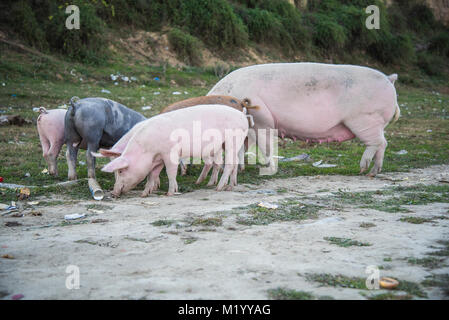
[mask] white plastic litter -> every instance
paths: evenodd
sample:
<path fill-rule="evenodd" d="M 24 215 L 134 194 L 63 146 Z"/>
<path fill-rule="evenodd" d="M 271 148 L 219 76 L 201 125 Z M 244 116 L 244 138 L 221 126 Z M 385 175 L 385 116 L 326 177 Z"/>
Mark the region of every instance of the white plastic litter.
<path fill-rule="evenodd" d="M 74 220 L 78 219 L 83 218 L 87 215 L 83 214 L 68 214 L 70 215 L 65 215 L 64 218 L 66 220 Z"/>
<path fill-rule="evenodd" d="M 401 150 L 395 153 L 398 155 L 403 155 L 408 154 L 408 151 L 404 150 Z"/>
<path fill-rule="evenodd" d="M 322 163 L 323 161 L 321 160 L 319 161 L 318 161 L 314 163 L 313 164 L 314 167 L 323 168 L 330 168 L 335 167 L 338 165 L 332 164 L 328 164 Z"/>
<path fill-rule="evenodd" d="M 159 93 L 161 92 L 155 92 L 152 94 L 157 95 L 161 94 Z"/>
<path fill-rule="evenodd" d="M 153 107 L 151 106 L 145 106 L 140 109 L 144 110 L 149 110 Z"/>
<path fill-rule="evenodd" d="M 257 205 L 260 207 L 261 207 L 269 209 L 277 209 L 278 207 L 278 205 L 266 202 L 262 202 Z"/>
<path fill-rule="evenodd" d="M 179 95 L 182 93 L 180 92 L 176 91 L 171 93 L 174 95 Z"/>
<path fill-rule="evenodd" d="M 101 92 L 104 93 L 110 94 L 112 92 L 106 89 L 102 89 Z"/>

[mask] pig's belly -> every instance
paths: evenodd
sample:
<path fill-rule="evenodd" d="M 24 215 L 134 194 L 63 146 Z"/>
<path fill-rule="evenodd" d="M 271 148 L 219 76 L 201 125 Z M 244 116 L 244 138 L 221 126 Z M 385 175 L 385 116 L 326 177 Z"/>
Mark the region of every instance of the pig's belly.
<path fill-rule="evenodd" d="M 340 142 L 350 140 L 354 138 L 355 136 L 344 124 L 340 124 L 325 130 L 318 131 L 314 130 L 308 131 L 300 128 L 300 127 L 289 128 L 283 127 L 278 127 L 278 132 L 280 137 L 285 138 L 290 138 L 294 140 L 302 140 L 308 142 Z"/>
<path fill-rule="evenodd" d="M 312 111 L 309 107 L 304 107 L 296 106 L 296 108 L 288 108 L 287 113 L 278 114 L 274 113 L 276 129 L 278 129 L 279 136 L 290 138 L 296 140 L 296 139 L 313 142 L 340 142 L 352 139 L 356 136 L 342 122 L 343 116 L 342 112 L 336 111 L 336 108 L 323 105 L 315 106 Z"/>

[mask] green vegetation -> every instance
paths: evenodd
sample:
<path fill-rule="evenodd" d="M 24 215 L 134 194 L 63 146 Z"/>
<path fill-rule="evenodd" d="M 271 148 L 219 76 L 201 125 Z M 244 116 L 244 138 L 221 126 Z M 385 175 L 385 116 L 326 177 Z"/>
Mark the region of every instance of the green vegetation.
<path fill-rule="evenodd" d="M 158 220 L 151 223 L 154 226 L 169 226 L 176 222 L 172 220 Z"/>
<path fill-rule="evenodd" d="M 270 299 L 279 300 L 315 300 L 315 299 L 314 295 L 308 292 L 292 290 L 293 289 L 278 288 L 276 289 L 272 289 L 268 290 L 268 294 Z"/>
<path fill-rule="evenodd" d="M 171 28 L 176 31 L 169 31 L 170 42 L 181 59 L 191 65 L 201 64 L 200 47 L 201 43 L 225 56 L 236 56 L 235 49 L 245 50 L 248 45 L 257 47 L 262 44 L 289 57 L 305 54 L 312 57 L 327 57 L 331 55 L 338 60 L 353 61 L 352 57 L 362 53 L 383 64 L 415 65 L 425 73 L 432 75 L 441 75 L 442 69 L 434 66 L 434 62 L 441 63 L 447 69 L 448 63 L 441 58 L 449 55 L 449 29 L 436 20 L 431 10 L 421 1 L 396 1 L 387 8 L 382 0 L 361 0 L 357 1 L 335 0 L 309 1 L 307 7 L 297 7 L 284 0 L 237 1 L 215 0 L 165 0 L 143 1 L 109 0 L 76 0 L 71 2 L 79 7 L 82 13 L 81 28 L 76 31 L 65 29 L 66 3 L 62 1 L 41 0 L 21 1 L 5 0 L 0 6 L 0 25 L 26 43 L 42 51 L 60 54 L 74 60 L 97 64 L 104 63 L 114 55 L 109 45 L 113 42 L 111 34 L 124 33 L 128 30 L 164 31 Z M 364 26 L 368 14 L 364 10 L 370 5 L 377 5 L 380 9 L 380 29 L 369 30 Z M 427 54 L 421 48 L 429 37 Z"/>
<path fill-rule="evenodd" d="M 266 225 L 274 222 L 283 221 L 300 221 L 306 219 L 316 218 L 320 207 L 315 205 L 304 204 L 295 199 L 287 199 L 277 203 L 278 208 L 274 209 L 270 209 L 262 207 L 257 204 L 253 204 L 246 207 L 235 209 L 238 214 L 237 223 L 245 225 Z"/>
<path fill-rule="evenodd" d="M 200 65 L 202 61 L 202 55 L 200 49 L 202 45 L 200 41 L 194 37 L 187 33 L 177 28 L 173 28 L 168 34 L 168 38 L 172 47 L 179 57 L 185 62 L 190 65 Z"/>
<path fill-rule="evenodd" d="M 306 274 L 306 279 L 309 281 L 317 282 L 324 286 L 340 287 L 345 288 L 363 289 L 367 289 L 366 286 L 366 281 L 364 278 L 356 277 L 349 277 L 342 275 L 320 274 Z"/>
<path fill-rule="evenodd" d="M 437 258 L 433 257 L 419 258 L 414 258 L 412 257 L 407 259 L 407 263 L 414 265 L 419 265 L 429 269 L 433 269 L 440 268 L 445 265 L 444 264 L 444 259 Z"/>
<path fill-rule="evenodd" d="M 348 192 L 341 190 L 335 193 L 332 201 L 358 206 L 362 208 L 368 208 L 388 212 L 410 212 L 402 205 L 423 205 L 436 202 L 449 203 L 449 185 L 424 185 L 420 184 L 415 186 L 403 187 L 400 186 L 382 190 L 363 192 Z M 439 216 L 429 218 L 415 217 L 412 216 L 399 219 L 404 222 L 417 223 L 431 222 L 437 219 L 444 219 L 447 217 Z"/>
<path fill-rule="evenodd" d="M 333 244 L 335 244 L 341 247 L 360 246 L 370 246 L 373 244 L 361 242 L 356 240 L 349 239 L 349 238 L 329 237 L 325 237 L 324 240 L 328 241 Z"/>

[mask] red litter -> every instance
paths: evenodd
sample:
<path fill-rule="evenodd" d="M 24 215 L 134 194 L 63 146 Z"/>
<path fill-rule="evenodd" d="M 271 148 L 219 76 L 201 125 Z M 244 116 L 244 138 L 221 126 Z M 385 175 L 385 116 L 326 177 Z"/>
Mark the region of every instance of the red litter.
<path fill-rule="evenodd" d="M 0 183 L 3 182 L 3 177 L 0 177 Z"/>
<path fill-rule="evenodd" d="M 25 297 L 24 296 L 23 294 L 17 294 L 12 296 L 12 300 L 19 300 Z"/>

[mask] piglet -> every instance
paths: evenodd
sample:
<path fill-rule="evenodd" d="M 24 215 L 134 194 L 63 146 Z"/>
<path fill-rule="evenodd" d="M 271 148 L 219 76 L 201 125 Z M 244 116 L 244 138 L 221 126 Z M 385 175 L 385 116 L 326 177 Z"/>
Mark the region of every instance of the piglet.
<path fill-rule="evenodd" d="M 146 177 L 150 176 L 145 189 L 152 191 L 161 170 L 165 166 L 169 182 L 168 195 L 172 195 L 178 191 L 176 176 L 180 158 L 194 157 L 203 159 L 209 170 L 213 164 L 221 165 L 222 161 L 223 145 L 226 151 L 223 173 L 217 187 L 217 191 L 223 190 L 231 178 L 228 188 L 233 188 L 237 183 L 238 152 L 242 147 L 248 132 L 248 121 L 243 113 L 223 105 L 201 105 L 193 108 L 187 108 L 161 114 L 144 121 L 137 126 L 122 153 L 115 153 L 116 158 L 104 167 L 101 171 L 108 172 L 114 172 L 116 180 L 112 194 L 118 196 L 132 189 Z M 202 173 L 207 176 L 208 170 Z"/>
<path fill-rule="evenodd" d="M 64 121 L 66 113 L 66 110 L 60 109 L 47 110 L 43 106 L 39 108 L 39 114 L 37 121 L 37 129 L 39 134 L 44 158 L 48 165 L 48 170 L 51 175 L 58 176 L 57 162 L 57 158 L 64 143 Z"/>

